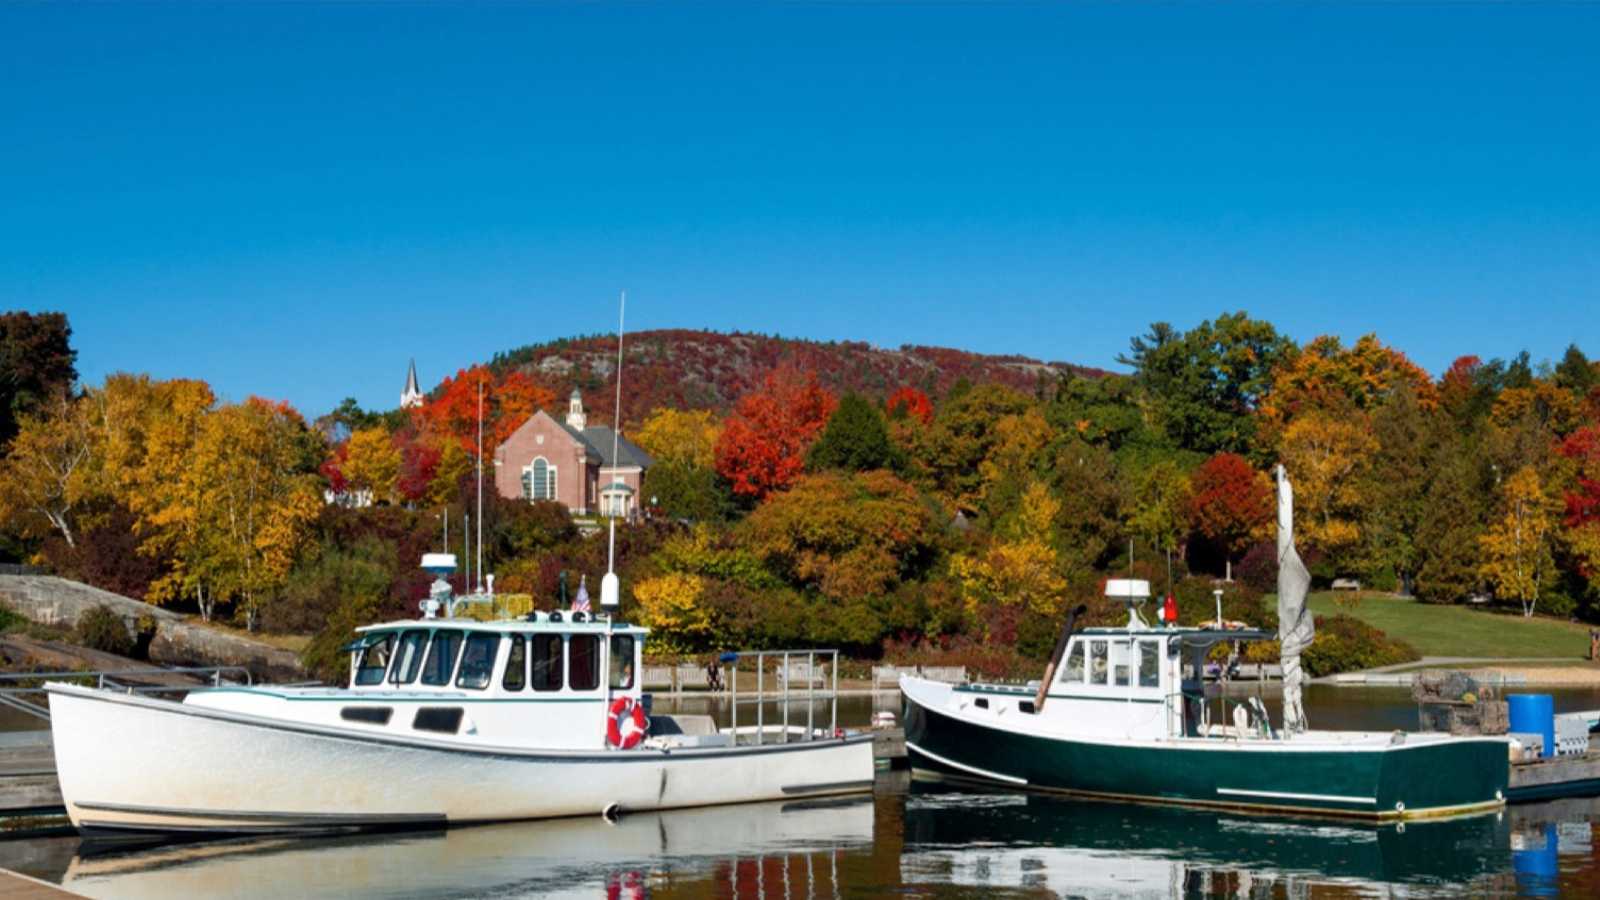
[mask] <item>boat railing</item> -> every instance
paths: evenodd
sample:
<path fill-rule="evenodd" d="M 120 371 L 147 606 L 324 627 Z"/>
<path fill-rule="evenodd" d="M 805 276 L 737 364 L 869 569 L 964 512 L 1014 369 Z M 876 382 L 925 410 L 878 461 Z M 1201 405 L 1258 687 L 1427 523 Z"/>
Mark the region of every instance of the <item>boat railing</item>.
<path fill-rule="evenodd" d="M 814 740 L 820 735 L 815 722 L 816 704 L 818 698 L 829 701 L 829 719 L 827 728 L 820 736 L 832 737 L 838 734 L 838 673 L 839 651 L 835 649 L 809 649 L 805 650 L 759 650 L 724 653 L 721 658 L 728 666 L 732 727 L 730 732 L 735 743 L 752 731 L 739 725 L 739 708 L 741 703 L 754 703 L 755 709 L 754 744 L 765 743 L 768 726 L 765 707 L 769 701 L 778 704 L 782 719 L 778 742 L 787 743 L 798 734 L 806 740 Z M 756 690 L 754 697 L 740 697 L 738 678 L 741 662 L 753 659 L 755 663 Z M 791 726 L 791 706 L 798 702 L 805 703 L 805 726 L 801 731 Z M 774 673 L 779 689 L 774 696 L 768 697 L 766 679 L 770 661 L 775 663 Z M 795 681 L 803 682 L 804 691 L 795 691 Z"/>
<path fill-rule="evenodd" d="M 205 667 L 151 667 L 110 670 L 78 670 L 44 671 L 0 674 L 0 705 L 48 721 L 50 717 L 48 704 L 30 698 L 44 698 L 47 693 L 43 685 L 47 681 L 58 681 L 133 694 L 184 693 L 207 684 L 215 688 L 230 684 L 253 684 L 252 675 L 247 668 L 239 666 L 209 666 Z M 162 684 L 141 683 L 148 678 L 182 676 L 199 683 Z"/>

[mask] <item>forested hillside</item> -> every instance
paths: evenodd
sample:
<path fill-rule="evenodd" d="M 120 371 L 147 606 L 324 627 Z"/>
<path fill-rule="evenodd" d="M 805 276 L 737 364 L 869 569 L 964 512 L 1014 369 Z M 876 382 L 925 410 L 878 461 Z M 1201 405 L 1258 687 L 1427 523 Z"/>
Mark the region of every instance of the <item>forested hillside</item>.
<path fill-rule="evenodd" d="M 884 349 L 858 342 L 821 342 L 745 333 L 728 334 L 695 330 L 655 330 L 626 335 L 627 384 L 624 396 L 624 419 L 636 423 L 655 408 L 704 409 L 723 414 L 757 385 L 767 372 L 783 366 L 817 373 L 821 385 L 834 393 L 855 392 L 882 396 L 901 386 L 913 386 L 933 396 L 941 395 L 962 379 L 972 383 L 997 383 L 1028 393 L 1053 384 L 1061 374 L 1096 375 L 1100 370 L 1059 362 L 1045 362 L 1015 355 L 987 355 L 946 348 L 914 346 Z M 521 347 L 497 354 L 488 366 L 497 376 L 514 369 L 563 398 L 575 385 L 584 391 L 587 407 L 608 420 L 612 411 L 611 375 L 616 361 L 616 335 L 595 335 Z"/>

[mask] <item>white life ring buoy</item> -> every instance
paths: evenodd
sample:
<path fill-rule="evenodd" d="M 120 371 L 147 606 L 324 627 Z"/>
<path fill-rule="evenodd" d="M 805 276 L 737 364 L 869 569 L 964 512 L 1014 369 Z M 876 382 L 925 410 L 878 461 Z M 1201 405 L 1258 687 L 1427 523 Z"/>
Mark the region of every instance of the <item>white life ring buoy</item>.
<path fill-rule="evenodd" d="M 648 723 L 642 705 L 637 703 L 630 697 L 624 696 L 616 699 L 609 709 L 607 719 L 606 738 L 607 746 L 616 749 L 632 749 L 642 742 L 648 729 Z"/>

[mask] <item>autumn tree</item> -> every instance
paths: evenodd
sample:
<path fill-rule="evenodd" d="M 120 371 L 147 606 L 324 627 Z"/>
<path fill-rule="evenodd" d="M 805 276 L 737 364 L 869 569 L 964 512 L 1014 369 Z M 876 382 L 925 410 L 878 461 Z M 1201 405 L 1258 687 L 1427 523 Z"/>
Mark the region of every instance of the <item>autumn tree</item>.
<path fill-rule="evenodd" d="M 721 427 L 712 412 L 705 410 L 686 411 L 669 408 L 658 408 L 630 435 L 630 439 L 651 456 L 656 464 L 671 463 L 685 463 L 709 470 L 715 466 L 715 450 Z"/>
<path fill-rule="evenodd" d="M 733 500 L 727 484 L 714 470 L 679 460 L 656 463 L 645 472 L 641 493 L 653 511 L 671 519 L 682 519 L 694 522 L 718 522 L 731 518 L 734 512 Z"/>
<path fill-rule="evenodd" d="M 913 420 L 922 425 L 927 425 L 933 420 L 934 412 L 932 404 L 926 393 L 914 387 L 904 386 L 890 394 L 885 403 L 885 412 L 890 421 L 904 418 Z"/>
<path fill-rule="evenodd" d="M 1231 581 L 1231 564 L 1233 556 L 1244 550 L 1265 528 L 1274 514 L 1273 488 L 1265 475 L 1251 467 L 1243 457 L 1233 453 L 1219 453 L 1206 460 L 1191 476 L 1190 517 L 1195 529 L 1224 549 L 1227 558 L 1225 578 Z"/>
<path fill-rule="evenodd" d="M 733 414 L 728 418 L 715 446 L 716 469 L 731 485 L 735 495 L 759 500 L 788 487 L 803 472 L 805 455 L 826 424 L 836 405 L 835 398 L 819 385 L 815 374 L 785 368 L 768 373 L 760 388 L 740 398 Z"/>
<path fill-rule="evenodd" d="M 473 455 L 477 452 L 480 388 L 482 392 L 483 448 L 486 456 L 492 456 L 495 447 L 539 409 L 554 407 L 556 399 L 554 393 L 535 382 L 519 370 L 509 370 L 498 378 L 486 367 L 480 365 L 458 371 L 455 376 L 445 378 L 435 392 L 416 412 L 416 417 L 423 425 L 423 430 L 454 441 L 464 450 Z"/>
<path fill-rule="evenodd" d="M 1561 537 L 1579 575 L 1585 579 L 1592 593 L 1600 590 L 1600 425 L 1589 425 L 1568 436 L 1558 447 L 1560 454 L 1573 468 L 1571 482 L 1563 495 L 1564 513 L 1561 523 Z"/>
<path fill-rule="evenodd" d="M 1200 452 L 1242 452 L 1252 445 L 1255 427 L 1254 411 L 1271 383 L 1274 370 L 1294 354 L 1294 343 L 1277 332 L 1271 324 L 1240 312 L 1221 315 L 1184 333 L 1165 323 L 1155 323 L 1148 334 L 1132 339 L 1129 353 L 1118 360 L 1135 368 L 1135 377 L 1147 395 L 1151 415 L 1159 428 L 1179 447 Z"/>
<path fill-rule="evenodd" d="M 1424 523 L 1424 508 L 1434 476 L 1431 464 L 1443 439 L 1442 414 L 1424 409 L 1411 392 L 1401 392 L 1380 405 L 1371 415 L 1371 434 L 1375 447 L 1359 492 L 1366 502 L 1360 515 L 1363 568 L 1374 575 L 1392 572 L 1402 593 L 1411 594 L 1422 555 L 1417 536 Z"/>
<path fill-rule="evenodd" d="M 896 450 L 890 440 L 884 418 L 875 405 L 852 391 L 842 397 L 819 437 L 807 453 L 807 467 L 814 471 L 833 469 L 864 471 L 893 468 L 898 462 Z"/>
<path fill-rule="evenodd" d="M 1554 567 L 1553 556 L 1554 516 L 1560 506 L 1546 494 L 1537 471 L 1532 466 L 1525 466 L 1512 474 L 1503 484 L 1499 513 L 1480 540 L 1484 558 L 1480 571 L 1499 597 L 1516 599 L 1520 602 L 1525 618 L 1533 615 L 1543 586 L 1549 583 Z"/>
<path fill-rule="evenodd" d="M 1365 415 L 1336 416 L 1317 410 L 1299 415 L 1284 432 L 1279 456 L 1294 485 L 1296 512 L 1296 535 L 1307 545 L 1319 549 L 1346 563 L 1344 555 L 1358 546 L 1365 506 L 1361 491 L 1377 445 Z"/>
<path fill-rule="evenodd" d="M 1031 481 L 1023 490 L 1016 515 L 987 543 L 972 551 L 954 554 L 950 563 L 951 574 L 956 581 L 969 616 L 987 633 L 992 620 L 984 613 L 993 607 L 1016 609 L 1047 620 L 1056 620 L 1065 605 L 1069 583 L 1062 570 L 1057 524 L 1062 510 L 1061 504 L 1043 481 Z"/>
<path fill-rule="evenodd" d="M 1399 392 L 1411 392 L 1425 409 L 1433 407 L 1439 399 L 1431 378 L 1403 354 L 1381 343 L 1375 335 L 1367 334 L 1347 348 L 1337 337 L 1324 336 L 1316 338 L 1274 371 L 1269 392 L 1262 399 L 1258 415 L 1262 432 L 1256 448 L 1267 459 L 1292 422 L 1303 415 L 1318 411 L 1335 416 L 1371 410 Z"/>
<path fill-rule="evenodd" d="M 826 472 L 801 476 L 787 492 L 772 496 L 745 520 L 743 527 L 748 549 L 791 584 L 839 600 L 860 596 L 884 596 L 903 580 L 919 574 L 930 563 L 936 532 L 933 514 L 912 487 L 885 470 L 863 473 Z"/>
<path fill-rule="evenodd" d="M 1131 532 L 1140 539 L 1166 553 L 1169 565 L 1173 551 L 1181 551 L 1182 544 L 1190 529 L 1190 484 L 1188 474 L 1175 462 L 1165 459 L 1135 474 L 1135 483 L 1129 493 L 1131 504 L 1127 517 Z"/>
<path fill-rule="evenodd" d="M 322 504 L 314 474 L 315 452 L 302 419 L 286 405 L 253 398 L 244 403 L 222 407 L 204 418 L 191 454 L 153 524 L 167 537 L 175 562 L 174 572 L 152 584 L 151 597 L 158 602 L 193 592 L 203 617 L 209 618 L 218 601 L 236 600 L 250 628 L 255 627 L 260 605 L 286 576 Z"/>
<path fill-rule="evenodd" d="M 7 455 L 0 462 L 0 517 L 10 529 L 25 536 L 42 537 L 53 530 L 71 547 L 76 545 L 77 515 L 83 504 L 96 438 L 90 416 L 91 403 L 60 396 L 45 416 L 22 415 L 15 425 L 17 429 Z"/>
<path fill-rule="evenodd" d="M 982 505 L 987 486 L 980 468 L 1001 437 L 996 425 L 1006 417 L 1025 412 L 1031 405 L 1027 397 L 1007 387 L 993 384 L 983 384 L 952 394 L 944 403 L 917 448 L 918 461 L 935 489 L 952 505 L 970 512 L 977 511 Z"/>
<path fill-rule="evenodd" d="M 386 430 L 379 426 L 353 431 L 345 445 L 341 473 L 349 491 L 366 494 L 372 503 L 391 502 L 396 498 L 398 481 L 402 462 L 401 453 Z"/>

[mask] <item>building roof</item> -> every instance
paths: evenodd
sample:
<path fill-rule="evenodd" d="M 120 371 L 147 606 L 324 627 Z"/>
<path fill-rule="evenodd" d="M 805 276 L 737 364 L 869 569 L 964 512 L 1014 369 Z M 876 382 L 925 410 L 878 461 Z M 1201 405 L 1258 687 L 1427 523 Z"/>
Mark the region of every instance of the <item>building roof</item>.
<path fill-rule="evenodd" d="M 411 359 L 409 367 L 403 395 L 420 395 L 414 359 Z"/>
<path fill-rule="evenodd" d="M 555 421 L 586 448 L 586 457 L 599 462 L 602 467 L 632 467 L 647 468 L 654 463 L 652 458 L 641 448 L 622 436 L 616 441 L 618 461 L 612 461 L 613 429 L 608 426 L 599 425 L 586 427 L 580 431 L 559 420 Z"/>

